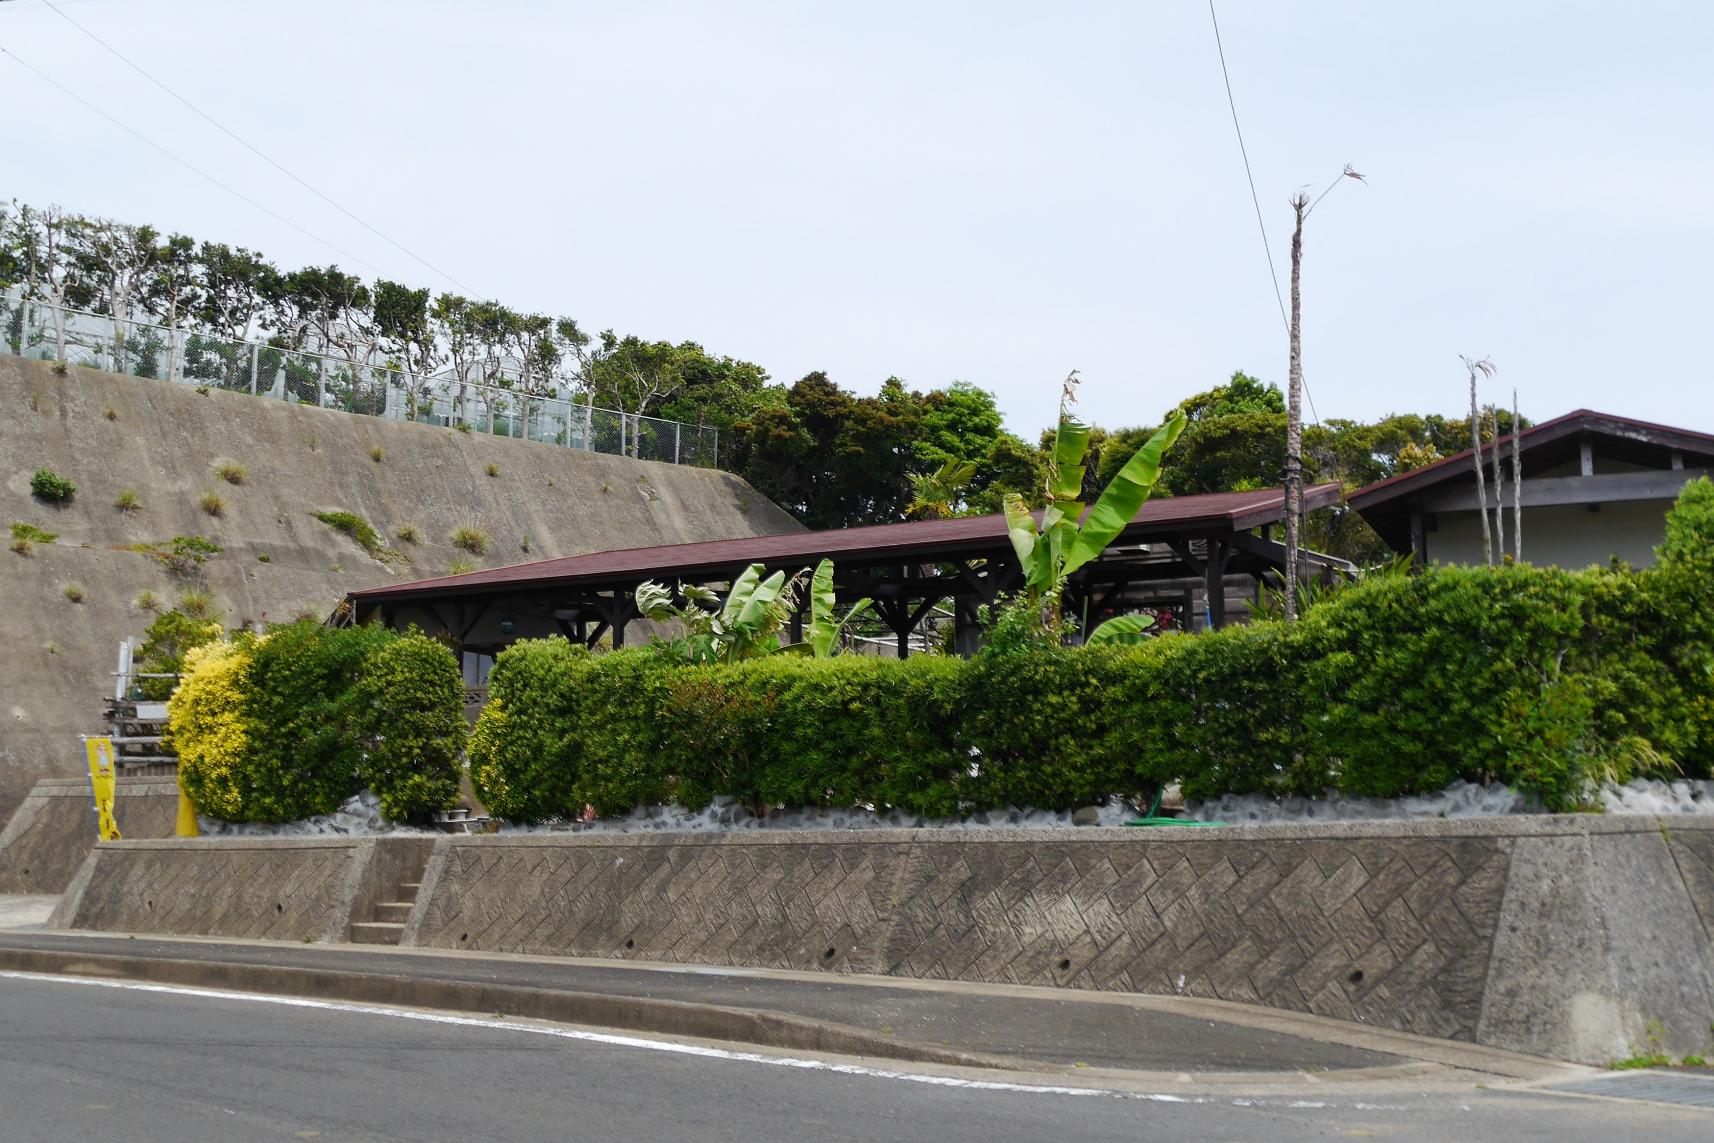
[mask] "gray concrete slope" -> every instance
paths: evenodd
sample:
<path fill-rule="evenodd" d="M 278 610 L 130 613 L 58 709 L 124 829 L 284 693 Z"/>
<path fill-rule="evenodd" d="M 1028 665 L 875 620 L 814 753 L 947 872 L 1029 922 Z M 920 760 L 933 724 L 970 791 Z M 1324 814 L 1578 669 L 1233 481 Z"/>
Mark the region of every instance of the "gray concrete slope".
<path fill-rule="evenodd" d="M 474 558 L 451 544 L 454 529 L 469 524 L 487 531 L 492 545 L 480 565 L 496 566 L 600 550 L 792 531 L 800 525 L 735 475 L 353 415 L 72 367 L 62 378 L 46 363 L 0 355 L 0 525 L 31 523 L 61 537 L 26 556 L 0 551 L 0 819 L 6 819 L 38 778 L 82 774 L 77 734 L 100 732 L 100 710 L 119 639 L 140 633 L 152 617 L 135 604 L 145 590 L 169 603 L 187 586 L 146 555 L 124 549 L 188 534 L 209 536 L 227 550 L 206 564 L 201 578 L 226 624 L 326 614 L 349 589 L 444 574 L 453 560 Z M 404 560 L 383 564 L 309 514 L 327 509 L 360 513 Z M 70 504 L 54 507 L 31 497 L 30 478 L 41 467 L 71 478 L 79 489 Z M 230 485 L 214 472 L 225 461 L 244 466 L 245 483 Z M 129 513 L 113 507 L 121 489 L 136 490 L 142 506 Z M 221 516 L 206 515 L 198 502 L 208 493 L 224 500 Z M 393 538 L 407 524 L 417 531 L 414 544 Z M 82 587 L 81 603 L 66 598 L 67 586 Z"/>

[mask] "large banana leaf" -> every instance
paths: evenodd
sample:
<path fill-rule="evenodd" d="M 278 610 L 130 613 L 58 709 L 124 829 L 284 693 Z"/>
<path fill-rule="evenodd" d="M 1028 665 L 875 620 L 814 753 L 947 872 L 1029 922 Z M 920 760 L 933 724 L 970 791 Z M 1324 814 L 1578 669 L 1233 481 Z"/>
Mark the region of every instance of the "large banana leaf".
<path fill-rule="evenodd" d="M 772 613 L 785 585 L 786 573 L 781 570 L 754 584 L 746 599 L 742 600 L 740 609 L 732 626 L 736 629 L 747 633 L 760 628 Z M 750 570 L 759 570 L 762 565 L 752 565 Z M 737 588 L 735 584 L 733 597 L 737 598 Z"/>
<path fill-rule="evenodd" d="M 758 563 L 749 565 L 732 583 L 719 616 L 721 623 L 728 627 L 738 622 L 741 613 L 756 591 L 764 571 L 764 565 Z"/>
<path fill-rule="evenodd" d="M 1002 502 L 1008 530 L 1008 535 L 1025 576 L 1026 582 L 1034 585 L 1037 580 L 1037 565 L 1042 562 L 1046 546 L 1039 538 L 1036 521 L 1019 494 L 1015 492 L 1006 492 L 1003 497 Z"/>
<path fill-rule="evenodd" d="M 811 607 L 810 626 L 807 641 L 809 651 L 817 658 L 829 657 L 836 654 L 845 626 L 869 608 L 873 601 L 866 597 L 854 604 L 842 619 L 836 617 L 836 597 L 834 585 L 834 565 L 832 559 L 823 559 L 812 576 L 810 600 Z M 786 650 L 791 650 L 800 645 L 794 645 Z"/>
<path fill-rule="evenodd" d="M 1075 420 L 1065 419 L 1060 422 L 1056 434 L 1053 452 L 1054 480 L 1048 492 L 1052 500 L 1075 500 L 1079 498 L 1085 471 L 1083 461 L 1086 454 L 1091 428 Z"/>
<path fill-rule="evenodd" d="M 634 594 L 635 602 L 639 613 L 648 619 L 659 621 L 677 618 L 680 613 L 673 603 L 674 594 L 673 590 L 653 581 L 646 581 L 637 587 Z"/>
<path fill-rule="evenodd" d="M 1156 624 L 1153 616 L 1142 614 L 1132 614 L 1115 617 L 1104 622 L 1086 637 L 1085 646 L 1097 646 L 1105 644 L 1125 644 L 1138 643 L 1149 637 L 1148 633 Z"/>
<path fill-rule="evenodd" d="M 1062 573 L 1068 575 L 1100 555 L 1133 519 L 1149 497 L 1159 477 L 1162 458 L 1184 429 L 1185 419 L 1181 413 L 1163 426 L 1125 465 L 1104 490 L 1084 521 L 1067 553 Z"/>

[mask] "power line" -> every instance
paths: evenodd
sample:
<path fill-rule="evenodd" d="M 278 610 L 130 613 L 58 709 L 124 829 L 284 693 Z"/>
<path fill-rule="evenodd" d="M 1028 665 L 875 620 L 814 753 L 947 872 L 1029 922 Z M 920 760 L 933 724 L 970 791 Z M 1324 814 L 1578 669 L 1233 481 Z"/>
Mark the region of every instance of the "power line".
<path fill-rule="evenodd" d="M 65 21 L 211 125 L 313 194 L 437 275 L 469 294 L 475 294 L 473 290 L 385 233 L 298 175 L 214 118 L 60 9 L 52 0 L 42 0 L 43 4 Z"/>
<path fill-rule="evenodd" d="M 207 181 L 297 232 L 323 245 L 344 257 L 377 273 L 383 273 L 380 268 L 300 226 L 242 192 L 223 182 L 112 115 L 33 66 L 0 44 L 0 52 L 29 72 L 83 106 Z"/>
<path fill-rule="evenodd" d="M 1214 0 L 1209 0 L 1210 15 L 1230 110 L 1263 243 L 1271 281 L 1282 320 L 1282 325 L 1289 334 L 1290 325 L 1269 240 L 1237 111 L 1216 13 Z M 1319 427 L 1319 419 L 1306 379 L 1303 384 L 1305 397 L 1309 402 L 1313 420 Z"/>

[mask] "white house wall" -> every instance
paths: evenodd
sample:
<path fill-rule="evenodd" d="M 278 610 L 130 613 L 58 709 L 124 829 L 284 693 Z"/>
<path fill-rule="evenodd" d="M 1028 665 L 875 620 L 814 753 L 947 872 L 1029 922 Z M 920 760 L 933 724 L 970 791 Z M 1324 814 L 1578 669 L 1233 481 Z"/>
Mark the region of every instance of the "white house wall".
<path fill-rule="evenodd" d="M 1524 555 L 1527 562 L 1573 568 L 1606 563 L 1615 555 L 1636 567 L 1652 566 L 1655 548 L 1664 538 L 1665 516 L 1674 504 L 1671 500 L 1609 502 L 1591 508 L 1579 505 L 1524 508 Z M 1445 564 L 1478 564 L 1482 562 L 1482 526 L 1475 511 L 1438 513 L 1437 528 L 1426 535 L 1428 560 Z M 1506 513 L 1507 551 L 1511 550 L 1513 516 L 1509 507 Z"/>

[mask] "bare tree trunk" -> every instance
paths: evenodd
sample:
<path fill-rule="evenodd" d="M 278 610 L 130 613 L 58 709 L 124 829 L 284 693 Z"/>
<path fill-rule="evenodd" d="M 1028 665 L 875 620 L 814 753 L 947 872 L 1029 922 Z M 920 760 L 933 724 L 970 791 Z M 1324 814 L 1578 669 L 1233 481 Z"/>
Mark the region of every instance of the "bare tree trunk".
<path fill-rule="evenodd" d="M 1520 431 L 1517 392 L 1514 387 L 1514 394 L 1512 432 L 1512 471 L 1514 506 L 1514 555 L 1518 563 L 1523 561 L 1522 532 Z"/>
<path fill-rule="evenodd" d="M 1489 409 L 1490 435 L 1493 445 L 1494 484 L 1496 499 L 1494 514 L 1495 518 L 1496 542 L 1498 562 L 1503 564 L 1506 556 L 1505 526 L 1504 522 L 1505 500 L 1502 443 L 1497 417 L 1497 407 L 1491 405 Z"/>
<path fill-rule="evenodd" d="M 169 360 L 165 377 L 168 382 L 176 381 L 178 363 L 179 341 L 177 333 L 178 319 L 178 300 L 176 292 L 170 301 L 167 318 L 168 326 L 168 342 Z"/>
<path fill-rule="evenodd" d="M 1297 618 L 1298 574 L 1302 496 L 1302 435 L 1301 412 L 1302 381 L 1301 340 L 1301 294 L 1300 290 L 1303 224 L 1309 205 L 1308 197 L 1301 193 L 1292 200 L 1295 223 L 1291 246 L 1288 409 L 1285 467 L 1285 563 L 1284 606 L 1285 620 L 1292 623 Z"/>
<path fill-rule="evenodd" d="M 1478 504 L 1482 527 L 1484 562 L 1491 565 L 1493 561 L 1491 528 L 1487 513 L 1484 467 L 1481 449 L 1481 422 L 1477 391 L 1477 364 L 1465 359 L 1469 375 L 1470 389 L 1470 422 Z"/>

